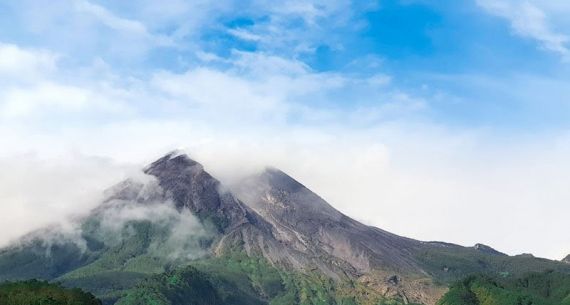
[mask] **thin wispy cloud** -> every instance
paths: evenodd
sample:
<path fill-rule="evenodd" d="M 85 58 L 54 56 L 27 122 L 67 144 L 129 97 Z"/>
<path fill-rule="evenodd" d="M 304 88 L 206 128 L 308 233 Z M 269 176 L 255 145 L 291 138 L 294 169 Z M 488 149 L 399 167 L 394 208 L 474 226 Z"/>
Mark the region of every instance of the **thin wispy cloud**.
<path fill-rule="evenodd" d="M 565 61 L 570 61 L 570 47 L 569 42 L 570 38 L 567 32 L 561 32 L 554 29 L 554 24 L 545 11 L 540 8 L 541 2 L 536 3 L 528 1 L 490 0 L 478 0 L 477 3 L 491 13 L 504 18 L 508 20 L 514 32 L 518 35 L 536 40 L 542 48 L 548 51 L 556 53 Z"/>

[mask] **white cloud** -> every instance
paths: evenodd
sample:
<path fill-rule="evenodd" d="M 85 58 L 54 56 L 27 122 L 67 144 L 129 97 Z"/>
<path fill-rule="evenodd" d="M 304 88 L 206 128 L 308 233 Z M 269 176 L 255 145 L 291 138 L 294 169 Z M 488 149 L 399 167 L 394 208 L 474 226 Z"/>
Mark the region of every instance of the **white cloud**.
<path fill-rule="evenodd" d="M 229 28 L 228 33 L 238 38 L 244 40 L 255 41 L 259 41 L 263 38 L 261 36 L 254 34 L 246 30 L 242 29 L 230 29 Z"/>
<path fill-rule="evenodd" d="M 124 234 L 129 232 L 129 227 L 133 221 L 148 221 L 169 234 L 160 239 L 155 239 L 149 244 L 148 254 L 158 257 L 165 257 L 171 259 L 195 259 L 208 253 L 201 244 L 201 241 L 212 237 L 214 233 L 205 228 L 197 217 L 188 210 L 179 211 L 172 202 L 151 202 L 144 205 L 136 202 L 112 201 L 106 207 L 97 214 L 97 218 L 101 221 L 101 225 L 96 233 L 100 234 L 105 243 L 111 244 L 116 244 L 122 241 Z"/>
<path fill-rule="evenodd" d="M 88 92 L 79 88 L 50 83 L 42 83 L 37 86 L 29 88 L 15 88 L 0 94 L 0 98 L 3 102 L 0 108 L 0 116 L 12 118 L 22 116 L 26 116 L 34 112 L 38 112 L 44 110 L 56 108 L 63 109 L 67 111 L 77 112 L 84 109 L 89 99 Z"/>
<path fill-rule="evenodd" d="M 80 110 L 87 103 L 87 93 L 81 89 L 48 81 L 48 79 L 56 77 L 58 70 L 57 55 L 45 50 L 29 49 L 21 48 L 15 45 L 0 44 L 0 117 L 9 118 L 24 116 L 44 108 L 64 108 L 70 110 Z"/>
<path fill-rule="evenodd" d="M 105 7 L 86 0 L 70 0 L 54 1 L 47 6 L 36 0 L 24 0 L 5 4 L 6 13 L 14 23 L 13 31 L 17 33 L 18 41 L 24 41 L 50 49 L 60 54 L 66 62 L 89 62 L 99 57 L 112 61 L 116 64 L 138 62 L 146 57 L 152 48 L 159 47 L 176 47 L 174 41 L 169 37 L 153 31 L 144 23 L 136 19 L 138 15 L 131 18 L 125 18 Z"/>
<path fill-rule="evenodd" d="M 250 125 L 254 123 L 267 124 L 277 124 L 284 123 L 292 116 L 301 123 L 306 122 L 364 122 L 361 114 L 366 113 L 366 124 L 414 113 L 418 113 L 429 108 L 425 100 L 394 88 L 388 75 L 378 74 L 367 76 L 312 71 L 308 66 L 298 61 L 261 53 L 234 52 L 234 56 L 225 62 L 229 67 L 221 69 L 206 67 L 193 68 L 182 73 L 164 72 L 155 73 L 144 91 L 148 95 L 138 97 L 147 100 L 163 100 L 161 107 L 180 114 L 184 113 L 198 121 L 207 120 L 213 124 L 234 125 L 244 125 L 245 120 Z M 337 94 L 342 94 L 352 103 L 350 107 L 338 107 L 333 101 L 337 101 Z"/>
<path fill-rule="evenodd" d="M 223 62 L 227 61 L 223 58 L 213 53 L 201 51 L 197 51 L 196 54 L 197 58 L 202 61 L 207 63 L 212 62 Z"/>
<path fill-rule="evenodd" d="M 268 54 L 260 52 L 250 52 L 234 51 L 231 59 L 234 67 L 242 71 L 246 71 L 250 74 L 253 74 L 258 77 L 264 77 L 267 75 L 279 75 L 302 76 L 303 74 L 307 74 L 311 72 L 309 66 L 301 61 L 289 59 L 275 55 Z"/>
<path fill-rule="evenodd" d="M 0 80 L 6 81 L 23 80 L 34 80 L 40 75 L 51 71 L 55 69 L 58 56 L 51 52 L 44 50 L 25 49 L 13 44 L 0 43 Z"/>
<path fill-rule="evenodd" d="M 17 119 L 38 116 L 48 117 L 58 113 L 67 113 L 76 115 L 100 113 L 113 114 L 129 114 L 130 110 L 126 103 L 129 98 L 133 98 L 131 90 L 126 90 L 118 85 L 118 81 L 113 74 L 99 64 L 88 68 L 70 71 L 61 67 L 59 60 L 60 56 L 47 50 L 24 48 L 15 45 L 5 44 L 0 44 L 0 119 Z M 97 74 L 98 80 L 89 78 Z"/>
<path fill-rule="evenodd" d="M 139 21 L 122 18 L 117 16 L 102 6 L 91 3 L 85 0 L 78 0 L 74 2 L 76 9 L 80 12 L 90 14 L 106 26 L 118 31 L 126 33 L 128 35 L 133 35 L 148 38 L 158 45 L 170 45 L 172 43 L 168 37 L 153 35 L 149 33 L 145 25 Z"/>
<path fill-rule="evenodd" d="M 333 31 L 340 27 L 355 27 L 362 22 L 353 21 L 362 12 L 375 8 L 377 4 L 363 3 L 344 0 L 325 1 L 317 0 L 306 1 L 288 0 L 277 7 L 272 1 L 237 1 L 233 0 L 213 1 L 186 1 L 176 0 L 166 3 L 144 0 L 125 2 L 106 2 L 104 6 L 100 2 L 85 0 L 68 0 L 58 1 L 47 7 L 36 0 L 25 0 L 7 4 L 6 9 L 18 22 L 15 26 L 22 41 L 30 40 L 69 56 L 70 60 L 82 62 L 93 61 L 97 56 L 121 66 L 146 63 L 155 48 L 172 51 L 197 52 L 225 42 L 210 38 L 225 32 L 256 44 L 257 49 L 278 54 L 287 54 L 290 59 L 300 54 L 313 52 L 317 46 L 325 44 L 338 48 L 344 48 Z M 232 21 L 236 15 L 253 20 L 253 24 L 232 29 L 223 23 Z"/>
<path fill-rule="evenodd" d="M 282 18 L 285 16 L 301 17 L 304 22 L 311 27 L 318 27 L 322 25 L 318 23 L 326 20 L 338 24 L 346 22 L 352 18 L 354 12 L 360 9 L 370 9 L 376 7 L 376 3 L 372 2 L 361 4 L 346 0 L 326 1 L 318 0 L 308 1 L 288 0 L 278 7 L 274 6 L 271 1 L 267 2 L 269 10 L 278 18 Z M 357 6 L 362 5 L 362 7 Z"/>
<path fill-rule="evenodd" d="M 118 164 L 109 159 L 83 156 L 78 154 L 68 154 L 57 157 L 40 157 L 36 154 L 30 153 L 22 153 L 6 155 L 4 149 L 0 158 L 0 165 L 3 169 L 0 173 L 0 222 L 2 230 L 0 237 L 0 245 L 4 245 L 8 242 L 32 230 L 55 223 L 64 223 L 70 214 L 83 214 L 96 205 L 103 194 L 104 189 L 121 180 L 132 170 L 130 165 L 124 163 Z M 13 144 L 3 141 L 2 145 Z"/>
<path fill-rule="evenodd" d="M 559 54 L 565 62 L 570 60 L 570 48 L 568 44 L 570 38 L 567 33 L 561 32 L 554 29 L 552 25 L 552 21 L 541 7 L 544 2 L 532 1 L 490 0 L 478 0 L 477 3 L 492 14 L 505 18 L 509 21 L 514 32 L 520 36 L 530 38 L 539 42 L 541 48 Z"/>
<path fill-rule="evenodd" d="M 99 19 L 102 23 L 116 30 L 123 31 L 131 32 L 132 34 L 147 35 L 147 31 L 145 26 L 141 23 L 136 21 L 122 18 L 116 16 L 103 7 L 98 5 L 96 5 L 84 0 L 82 1 L 75 1 L 76 8 L 80 11 L 88 13 Z"/>

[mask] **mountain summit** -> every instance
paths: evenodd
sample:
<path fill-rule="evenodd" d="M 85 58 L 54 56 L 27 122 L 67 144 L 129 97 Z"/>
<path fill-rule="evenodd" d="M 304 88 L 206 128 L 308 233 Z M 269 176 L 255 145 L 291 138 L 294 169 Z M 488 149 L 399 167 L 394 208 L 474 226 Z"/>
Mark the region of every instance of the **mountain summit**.
<path fill-rule="evenodd" d="M 355 304 L 376 304 L 378 300 L 389 299 L 433 305 L 446 290 L 447 284 L 474 273 L 497 275 L 516 275 L 533 271 L 556 270 L 570 274 L 570 264 L 523 256 L 511 257 L 482 244 L 470 248 L 442 242 L 424 242 L 396 235 L 378 228 L 365 225 L 343 214 L 301 183 L 278 169 L 270 168 L 246 178 L 229 188 L 207 172 L 202 165 L 183 154 L 173 151 L 144 168 L 145 180 L 128 179 L 109 189 L 104 202 L 79 221 L 73 234 L 55 229 L 41 230 L 0 251 L 0 280 L 8 280 L 36 278 L 59 281 L 69 286 L 80 287 L 101 297 L 105 303 L 112 304 L 119 299 L 126 305 L 124 296 L 146 292 L 134 289 L 143 281 L 164 272 L 167 282 L 172 280 L 169 276 L 196 276 L 208 283 L 210 276 L 221 276 L 216 285 L 223 285 L 225 292 L 237 290 L 252 304 L 265 305 L 278 296 L 287 299 L 284 304 L 292 304 L 304 298 L 319 300 L 328 295 L 330 304 L 342 304 L 334 300 L 349 298 Z M 236 281 L 238 269 L 252 282 L 250 288 L 243 290 L 244 284 Z M 201 270 L 179 270 L 189 264 Z M 306 291 L 322 291 L 309 297 Z M 144 300 L 149 296 L 138 295 Z"/>
<path fill-rule="evenodd" d="M 144 173 L 156 177 L 159 185 L 164 192 L 166 197 L 172 200 L 179 209 L 187 208 L 194 214 L 202 219 L 210 218 L 221 231 L 230 231 L 243 224 L 247 223 L 253 218 L 249 209 L 236 199 L 229 193 L 220 191 L 221 183 L 205 171 L 202 165 L 191 159 L 185 154 L 181 154 L 178 152 L 172 152 L 152 163 L 144 169 Z"/>

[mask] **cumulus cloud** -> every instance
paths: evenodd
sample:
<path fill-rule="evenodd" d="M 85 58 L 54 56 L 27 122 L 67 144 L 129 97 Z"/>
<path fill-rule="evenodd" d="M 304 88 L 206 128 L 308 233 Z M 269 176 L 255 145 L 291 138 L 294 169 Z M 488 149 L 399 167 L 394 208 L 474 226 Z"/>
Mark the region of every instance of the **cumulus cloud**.
<path fill-rule="evenodd" d="M 51 222 L 46 224 L 38 223 L 28 225 L 35 230 L 19 239 L 9 241 L 2 239 L 2 246 L 25 246 L 31 243 L 45 249 L 45 255 L 50 257 L 53 246 L 74 245 L 84 253 L 89 250 L 87 239 L 96 240 L 110 249 L 132 238 L 140 238 L 139 234 L 148 234 L 149 243 L 144 254 L 167 260 L 192 260 L 208 254 L 207 247 L 208 243 L 214 236 L 214 231 L 207 228 L 187 209 L 178 210 L 173 203 L 163 197 L 163 192 L 154 177 L 145 175 L 140 169 L 131 173 L 128 178 L 111 188 L 92 194 L 83 192 L 78 198 L 70 198 L 70 192 L 60 189 L 58 193 L 60 197 L 66 196 L 70 202 L 58 201 L 60 205 L 74 205 L 66 207 L 67 213 L 50 212 L 48 217 Z M 130 198 L 118 198 L 117 194 L 129 189 Z M 38 207 L 45 208 L 39 199 L 27 195 L 27 200 L 36 200 Z M 142 232 L 139 228 L 147 226 Z M 68 185 L 73 188 L 79 185 Z M 71 216 L 72 211 L 77 214 Z"/>
<path fill-rule="evenodd" d="M 84 214 L 92 208 L 97 205 L 103 194 L 103 190 L 123 178 L 131 171 L 131 167 L 126 163 L 118 164 L 110 159 L 69 154 L 62 158 L 48 157 L 41 157 L 32 153 L 0 156 L 0 164 L 3 170 L 0 174 L 0 222 L 2 226 L 2 233 L 0 237 L 0 245 L 5 245 L 16 238 L 32 230 L 57 223 L 64 223 L 68 216 L 75 214 Z"/>
<path fill-rule="evenodd" d="M 56 54 L 46 50 L 25 49 L 13 44 L 0 43 L 0 81 L 4 82 L 9 81 L 17 81 L 33 80 L 42 75 L 55 69 L 57 58 Z"/>
<path fill-rule="evenodd" d="M 100 113 L 128 113 L 129 109 L 125 102 L 127 95 L 125 90 L 109 84 L 112 80 L 109 74 L 107 79 L 102 79 L 98 82 L 87 82 L 82 77 L 78 77 L 79 72 L 75 70 L 71 78 L 59 63 L 60 56 L 47 50 L 24 48 L 9 44 L 2 44 L 0 48 L 0 96 L 0 118 L 7 119 L 16 119 L 50 115 L 60 113 L 69 113 L 74 114 L 99 112 Z M 95 66 L 88 69 L 94 72 L 100 68 Z"/>
<path fill-rule="evenodd" d="M 75 112 L 82 110 L 86 105 L 89 99 L 88 92 L 79 88 L 50 83 L 41 83 L 37 87 L 29 88 L 15 88 L 2 94 L 3 106 L 0 112 L 3 116 L 10 117 L 26 116 L 33 112 L 48 108 L 58 108 L 68 110 Z"/>

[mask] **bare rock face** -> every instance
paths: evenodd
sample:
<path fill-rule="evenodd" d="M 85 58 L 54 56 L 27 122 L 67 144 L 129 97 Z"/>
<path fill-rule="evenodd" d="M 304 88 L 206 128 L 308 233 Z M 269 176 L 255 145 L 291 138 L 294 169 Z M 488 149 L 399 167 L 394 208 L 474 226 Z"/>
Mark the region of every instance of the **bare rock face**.
<path fill-rule="evenodd" d="M 563 259 L 562 258 L 562 262 L 564 262 L 570 264 L 570 254 L 568 255 Z"/>
<path fill-rule="evenodd" d="M 313 192 L 286 174 L 276 169 L 268 169 L 260 174 L 246 179 L 234 189 L 236 196 L 258 213 L 273 226 L 274 235 L 281 241 L 289 244 L 302 251 L 321 252 L 347 263 L 357 274 L 363 274 L 375 269 L 391 270 L 397 273 L 421 273 L 421 269 L 414 261 L 412 257 L 412 250 L 420 245 L 417 241 L 395 235 L 382 230 L 364 225 L 342 214 Z"/>

